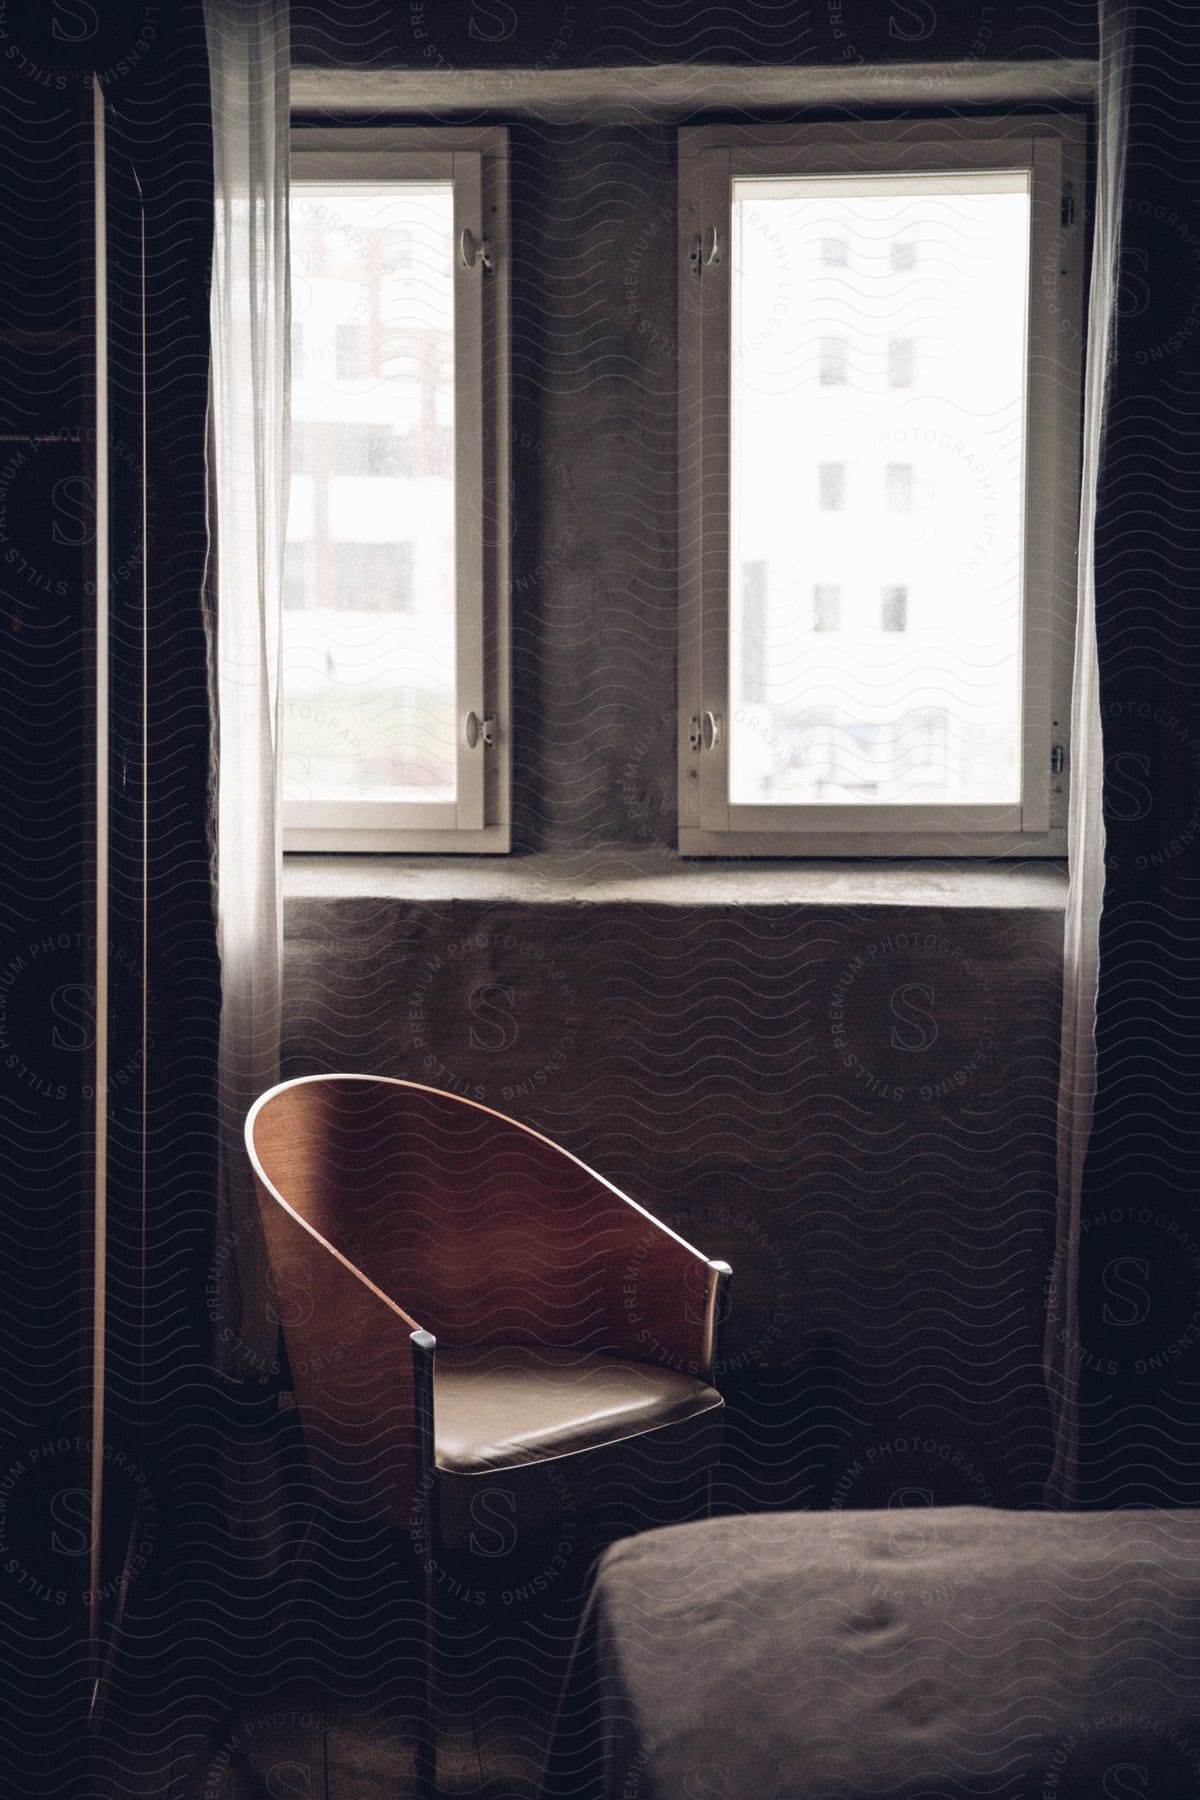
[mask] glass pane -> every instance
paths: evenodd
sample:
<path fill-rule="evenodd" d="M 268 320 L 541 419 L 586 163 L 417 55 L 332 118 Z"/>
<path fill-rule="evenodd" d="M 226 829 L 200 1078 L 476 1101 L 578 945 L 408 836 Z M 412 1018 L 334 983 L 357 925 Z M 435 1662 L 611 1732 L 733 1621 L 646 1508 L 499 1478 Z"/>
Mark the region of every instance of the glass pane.
<path fill-rule="evenodd" d="M 293 295 L 292 468 L 284 599 L 284 796 L 293 801 L 453 802 L 456 790 L 453 191 L 448 181 L 376 185 L 293 183 L 291 201 Z"/>
<path fill-rule="evenodd" d="M 1004 804 L 1020 799 L 1026 343 L 1030 215 L 1029 174 L 1007 173 L 734 180 L 732 210 L 730 800 L 742 804 Z"/>

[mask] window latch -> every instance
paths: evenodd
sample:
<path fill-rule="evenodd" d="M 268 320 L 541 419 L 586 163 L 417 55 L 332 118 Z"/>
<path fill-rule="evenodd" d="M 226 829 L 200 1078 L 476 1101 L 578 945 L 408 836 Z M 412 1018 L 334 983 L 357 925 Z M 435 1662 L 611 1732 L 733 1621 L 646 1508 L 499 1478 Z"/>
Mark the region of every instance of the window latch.
<path fill-rule="evenodd" d="M 463 229 L 460 240 L 460 254 L 463 265 L 468 268 L 479 266 L 486 271 L 494 270 L 495 265 L 492 241 L 486 237 L 477 237 L 467 228 Z"/>
<path fill-rule="evenodd" d="M 690 717 L 688 738 L 690 750 L 698 753 L 702 748 L 711 751 L 717 747 L 721 738 L 722 715 L 709 711 Z"/>
<path fill-rule="evenodd" d="M 464 733 L 466 745 L 473 750 L 481 741 L 485 747 L 493 747 L 496 740 L 496 714 L 487 715 L 482 718 L 472 709 L 466 716 L 464 723 Z"/>
<path fill-rule="evenodd" d="M 712 225 L 706 238 L 699 233 L 692 238 L 689 255 L 689 264 L 692 275 L 698 277 L 702 275 L 703 269 L 719 262 L 721 257 L 717 227 Z"/>
<path fill-rule="evenodd" d="M 1055 744 L 1051 749 L 1050 766 L 1052 775 L 1061 775 L 1065 769 L 1066 759 L 1065 747 L 1061 744 Z"/>

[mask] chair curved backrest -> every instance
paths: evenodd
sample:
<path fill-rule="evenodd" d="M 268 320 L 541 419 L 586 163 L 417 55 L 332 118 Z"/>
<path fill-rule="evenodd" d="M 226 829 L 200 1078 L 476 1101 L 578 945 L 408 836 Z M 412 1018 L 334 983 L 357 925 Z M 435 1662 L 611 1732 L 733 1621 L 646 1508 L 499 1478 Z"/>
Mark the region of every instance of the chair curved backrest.
<path fill-rule="evenodd" d="M 318 1463 L 331 1461 L 343 1486 L 348 1454 L 358 1483 L 383 1442 L 413 1436 L 411 1334 L 421 1327 L 445 1344 L 532 1343 L 616 1353 L 712 1378 L 719 1268 L 574 1156 L 537 1132 L 477 1102 L 397 1078 L 341 1074 L 289 1080 L 263 1095 L 248 1114 L 246 1135 L 279 1309 L 307 1442 Z"/>

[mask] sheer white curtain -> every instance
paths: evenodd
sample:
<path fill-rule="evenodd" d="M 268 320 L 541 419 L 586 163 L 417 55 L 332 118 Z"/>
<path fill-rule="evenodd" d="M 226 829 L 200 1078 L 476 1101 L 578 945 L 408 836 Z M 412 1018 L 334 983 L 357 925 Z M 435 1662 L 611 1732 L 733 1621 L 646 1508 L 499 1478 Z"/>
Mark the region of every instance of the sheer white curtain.
<path fill-rule="evenodd" d="M 288 245 L 289 0 L 203 0 L 212 96 L 214 174 L 214 244 L 211 299 L 210 488 L 210 647 L 216 739 L 213 833 L 222 996 L 219 1056 L 220 1181 L 217 1247 L 213 1276 L 218 1367 L 233 1376 L 269 1367 L 277 1335 L 254 1196 L 242 1142 L 242 1123 L 254 1097 L 277 1078 L 280 1028 L 281 870 L 279 755 L 282 570 L 287 503 L 290 313 Z"/>
<path fill-rule="evenodd" d="M 1100 86 L 1097 128 L 1097 179 L 1086 364 L 1075 669 L 1071 719 L 1072 773 L 1069 819 L 1069 886 L 1065 919 L 1061 1059 L 1058 1105 L 1058 1190 L 1057 1241 L 1049 1296 L 1044 1363 L 1055 1434 L 1054 1458 L 1046 1498 L 1069 1506 L 1077 1498 L 1081 1353 L 1078 1286 L 1083 1171 L 1092 1122 L 1096 1080 L 1096 1007 L 1099 972 L 1099 929 L 1104 889 L 1103 754 L 1095 615 L 1095 535 L 1097 492 L 1113 346 L 1127 127 L 1131 9 L 1116 0 L 1100 0 Z"/>

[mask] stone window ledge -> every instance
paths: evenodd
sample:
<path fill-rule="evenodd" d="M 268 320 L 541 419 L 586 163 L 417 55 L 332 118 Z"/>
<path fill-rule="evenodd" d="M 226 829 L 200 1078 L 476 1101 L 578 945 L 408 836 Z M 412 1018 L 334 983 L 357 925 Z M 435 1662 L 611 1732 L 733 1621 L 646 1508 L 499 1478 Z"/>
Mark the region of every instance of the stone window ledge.
<path fill-rule="evenodd" d="M 287 855 L 284 860 L 284 900 L 393 899 L 410 904 L 454 901 L 573 905 L 782 906 L 873 906 L 1064 912 L 1067 887 L 1066 864 L 1047 860 L 947 861 L 682 860 L 671 850 L 654 846 L 610 847 L 600 850 L 484 856 Z"/>

